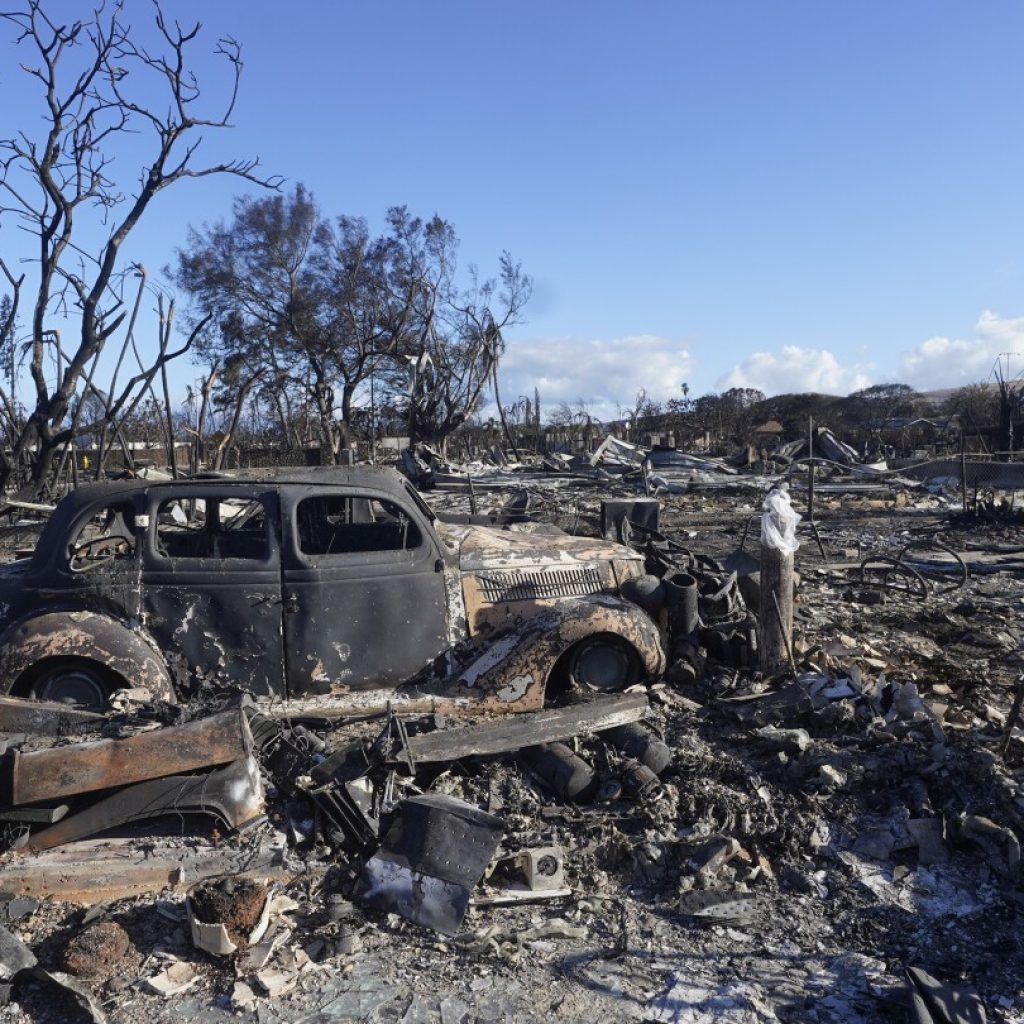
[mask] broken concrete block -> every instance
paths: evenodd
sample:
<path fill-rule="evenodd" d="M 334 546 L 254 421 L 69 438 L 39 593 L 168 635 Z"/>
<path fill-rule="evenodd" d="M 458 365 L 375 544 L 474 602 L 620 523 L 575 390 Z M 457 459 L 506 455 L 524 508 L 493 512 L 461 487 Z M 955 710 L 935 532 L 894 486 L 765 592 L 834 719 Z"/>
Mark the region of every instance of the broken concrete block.
<path fill-rule="evenodd" d="M 184 962 L 176 962 L 170 964 L 158 973 L 145 979 L 145 985 L 151 991 L 166 998 L 179 995 L 195 986 L 200 980 L 201 976 L 192 965 Z"/>
<path fill-rule="evenodd" d="M 960 835 L 965 838 L 972 839 L 989 852 L 994 858 L 998 857 L 994 866 L 1000 871 L 1015 874 L 1019 871 L 1021 863 L 1021 850 L 1019 841 L 1012 830 L 998 825 L 986 817 L 978 815 L 965 815 L 960 822 Z"/>
<path fill-rule="evenodd" d="M 811 745 L 812 741 L 808 731 L 802 728 L 786 729 L 779 728 L 773 725 L 766 725 L 756 730 L 756 735 L 761 739 L 780 749 L 793 753 L 802 753 Z"/>
<path fill-rule="evenodd" d="M 255 1010 L 258 1002 L 258 997 L 251 987 L 245 981 L 235 981 L 231 995 L 232 1006 L 237 1009 L 246 1010 Z"/>
<path fill-rule="evenodd" d="M 0 925 L 0 982 L 9 982 L 21 970 L 33 967 L 37 964 L 37 959 L 30 949 L 8 930 Z"/>
<path fill-rule="evenodd" d="M 292 933 L 288 928 L 277 927 L 271 929 L 261 938 L 251 944 L 248 949 L 241 957 L 241 963 L 245 971 L 249 973 L 254 973 L 265 968 L 280 945 L 288 939 Z"/>
<path fill-rule="evenodd" d="M 829 764 L 822 764 L 818 770 L 819 776 L 823 786 L 828 789 L 841 789 L 847 784 L 847 777 L 845 773 Z"/>
<path fill-rule="evenodd" d="M 917 844 L 918 854 L 918 864 L 925 866 L 947 863 L 950 859 L 950 855 L 945 843 L 943 822 L 940 817 L 910 819 L 907 823 L 907 827 Z"/>
<path fill-rule="evenodd" d="M 894 837 L 888 829 L 870 829 L 859 835 L 853 843 L 852 849 L 855 854 L 877 860 L 884 861 L 890 858 L 895 841 Z"/>
<path fill-rule="evenodd" d="M 743 853 L 741 845 L 735 838 L 718 836 L 710 839 L 690 855 L 688 863 L 694 873 L 705 878 L 711 878 L 721 870 L 729 861 Z M 749 860 L 749 855 L 744 854 L 745 858 Z"/>
<path fill-rule="evenodd" d="M 280 997 L 292 991 L 297 985 L 299 976 L 297 972 L 277 969 L 267 969 L 256 973 L 255 978 L 268 997 L 272 999 Z"/>

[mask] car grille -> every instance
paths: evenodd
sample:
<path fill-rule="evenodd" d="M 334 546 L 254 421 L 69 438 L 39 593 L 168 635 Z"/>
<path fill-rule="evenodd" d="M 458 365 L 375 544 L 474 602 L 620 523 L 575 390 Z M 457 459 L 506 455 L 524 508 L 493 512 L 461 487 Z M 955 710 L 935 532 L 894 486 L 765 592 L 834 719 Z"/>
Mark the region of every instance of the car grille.
<path fill-rule="evenodd" d="M 511 571 L 480 574 L 478 578 L 483 597 L 490 603 L 500 603 L 548 598 L 585 595 L 600 592 L 602 588 L 599 571 L 593 567 L 549 570 L 531 572 Z"/>

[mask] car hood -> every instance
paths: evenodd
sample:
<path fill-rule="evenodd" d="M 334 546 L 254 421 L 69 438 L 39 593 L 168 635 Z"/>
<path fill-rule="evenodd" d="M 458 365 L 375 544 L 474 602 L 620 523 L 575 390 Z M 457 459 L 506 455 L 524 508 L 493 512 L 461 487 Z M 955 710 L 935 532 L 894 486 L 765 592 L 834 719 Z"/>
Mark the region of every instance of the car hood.
<path fill-rule="evenodd" d="M 623 545 L 595 538 L 572 536 L 560 530 L 508 530 L 482 526 L 437 523 L 437 529 L 446 545 L 458 552 L 459 567 L 464 574 L 490 570 L 515 570 L 546 567 L 557 568 L 587 563 L 592 564 L 642 560 L 642 556 Z"/>

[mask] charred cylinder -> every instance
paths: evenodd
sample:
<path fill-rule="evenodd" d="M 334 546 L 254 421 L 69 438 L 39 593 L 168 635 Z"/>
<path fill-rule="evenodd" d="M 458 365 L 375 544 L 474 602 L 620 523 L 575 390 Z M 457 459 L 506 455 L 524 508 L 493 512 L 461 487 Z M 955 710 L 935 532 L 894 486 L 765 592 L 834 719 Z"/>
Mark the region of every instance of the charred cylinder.
<path fill-rule="evenodd" d="M 680 571 L 673 571 L 666 574 L 662 580 L 665 593 L 665 603 L 668 615 L 669 632 L 675 642 L 692 635 L 699 627 L 698 602 L 698 581 L 688 573 Z"/>
<path fill-rule="evenodd" d="M 661 774 L 671 761 L 671 749 L 651 731 L 636 723 L 631 723 L 603 731 L 600 736 L 619 750 L 627 757 L 635 760 L 644 765 L 657 776 Z"/>
<path fill-rule="evenodd" d="M 660 612 L 665 605 L 665 589 L 662 582 L 658 577 L 647 574 L 625 580 L 620 589 L 621 596 L 636 604 L 653 616 Z"/>
<path fill-rule="evenodd" d="M 561 799 L 572 802 L 588 802 L 596 791 L 598 780 L 591 766 L 563 743 L 554 742 L 523 748 L 516 758 L 535 775 L 555 795 Z"/>
<path fill-rule="evenodd" d="M 629 760 L 623 764 L 621 779 L 623 794 L 633 798 L 641 798 L 651 795 L 658 787 L 660 783 L 658 777 L 649 767 L 635 760 Z"/>

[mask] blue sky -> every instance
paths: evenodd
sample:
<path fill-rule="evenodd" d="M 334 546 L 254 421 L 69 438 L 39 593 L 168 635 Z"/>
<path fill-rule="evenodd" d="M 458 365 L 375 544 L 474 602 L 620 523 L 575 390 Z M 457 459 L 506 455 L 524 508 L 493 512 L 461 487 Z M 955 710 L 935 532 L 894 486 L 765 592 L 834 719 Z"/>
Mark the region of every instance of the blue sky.
<path fill-rule="evenodd" d="M 630 403 L 638 386 L 666 399 L 686 380 L 693 394 L 743 383 L 772 392 L 809 389 L 838 392 L 894 378 L 927 388 L 985 379 L 1000 351 L 1024 352 L 1024 137 L 1022 133 L 1024 4 L 995 0 L 979 5 L 939 2 L 478 3 L 461 2 L 293 3 L 179 0 L 169 5 L 182 20 L 200 17 L 210 37 L 229 31 L 243 43 L 246 66 L 233 131 L 208 140 L 210 154 L 260 155 L 267 170 L 310 186 L 325 212 L 366 215 L 375 226 L 391 203 L 450 218 L 462 239 L 462 257 L 487 270 L 507 247 L 537 279 L 527 323 L 509 332 L 503 386 L 508 400 L 539 386 L 544 405 L 583 397 L 601 414 Z M 154 271 L 168 261 L 189 224 L 220 218 L 243 183 L 226 179 L 186 183 L 160 196 L 128 251 Z M 0 52 L 0 91 L 6 132 L 27 100 L 5 41 Z M 0 254 L 13 252 L 13 231 L 0 220 Z M 127 0 L 139 21 L 149 17 L 146 3 Z"/>

